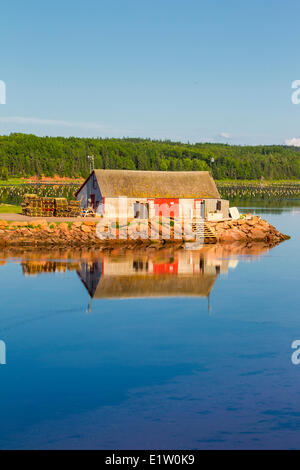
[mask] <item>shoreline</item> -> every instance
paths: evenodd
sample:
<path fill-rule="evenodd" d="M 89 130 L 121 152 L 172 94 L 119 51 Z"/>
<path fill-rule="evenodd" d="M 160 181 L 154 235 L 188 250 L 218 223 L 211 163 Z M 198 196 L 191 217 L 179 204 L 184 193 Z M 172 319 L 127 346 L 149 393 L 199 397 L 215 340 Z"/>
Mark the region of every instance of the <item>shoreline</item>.
<path fill-rule="evenodd" d="M 111 222 L 101 220 L 101 231 L 96 229 L 99 222 L 94 219 L 72 220 L 61 220 L 57 218 L 44 219 L 14 220 L 13 214 L 9 214 L 8 221 L 0 217 L 0 247 L 33 247 L 37 248 L 56 247 L 98 247 L 110 249 L 116 247 L 124 246 L 130 249 L 141 247 L 150 247 L 158 249 L 168 246 L 173 246 L 177 248 L 183 248 L 186 243 L 201 242 L 213 244 L 222 244 L 239 242 L 246 243 L 266 242 L 272 247 L 290 238 L 289 236 L 281 233 L 273 226 L 259 216 L 251 216 L 251 218 L 242 218 L 238 220 L 229 220 L 205 222 L 206 229 L 208 226 L 208 234 L 201 239 L 197 239 L 195 233 L 191 231 L 183 235 L 180 228 L 173 227 L 169 233 L 164 224 L 149 225 L 149 221 L 135 221 L 134 225 L 121 227 Z M 150 238 L 150 234 L 156 233 L 155 238 Z"/>

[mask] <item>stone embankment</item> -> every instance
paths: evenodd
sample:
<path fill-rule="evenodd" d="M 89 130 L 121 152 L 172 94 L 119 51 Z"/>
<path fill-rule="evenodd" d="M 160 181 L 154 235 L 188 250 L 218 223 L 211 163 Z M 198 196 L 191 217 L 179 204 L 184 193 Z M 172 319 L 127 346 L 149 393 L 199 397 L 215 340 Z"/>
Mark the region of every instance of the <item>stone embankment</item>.
<path fill-rule="evenodd" d="M 101 224 L 101 229 L 97 228 L 98 221 L 59 222 L 59 223 L 49 222 L 45 219 L 25 221 L 10 221 L 0 220 L 0 246 L 30 246 L 49 247 L 53 246 L 72 247 L 115 245 L 139 246 L 139 245 L 160 247 L 171 242 L 178 247 L 184 245 L 185 237 L 178 233 L 178 228 L 173 226 L 168 233 L 172 235 L 167 236 L 166 225 L 156 227 L 157 235 L 156 239 L 151 239 L 151 231 L 145 222 L 134 222 L 136 226 L 131 223 L 129 227 L 122 228 L 115 224 L 107 225 Z M 217 243 L 250 242 L 266 241 L 270 244 L 276 244 L 289 238 L 281 233 L 266 221 L 255 215 L 246 219 L 212 222 L 207 222 Z M 188 239 L 192 242 L 193 234 L 189 232 Z"/>
<path fill-rule="evenodd" d="M 238 220 L 214 222 L 209 222 L 210 227 L 219 243 L 229 243 L 237 241 L 267 241 L 273 243 L 277 243 L 289 239 L 290 237 L 281 233 L 273 226 L 266 221 L 257 216 L 253 216 L 246 218 L 242 218 Z"/>

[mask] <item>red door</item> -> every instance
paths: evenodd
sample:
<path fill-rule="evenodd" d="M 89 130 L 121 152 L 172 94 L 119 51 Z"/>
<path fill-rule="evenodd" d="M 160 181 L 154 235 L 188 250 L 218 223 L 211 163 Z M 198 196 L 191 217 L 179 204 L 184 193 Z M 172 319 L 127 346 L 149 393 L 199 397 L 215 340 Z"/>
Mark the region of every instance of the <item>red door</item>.
<path fill-rule="evenodd" d="M 178 261 L 177 261 L 173 263 L 154 263 L 153 266 L 153 273 L 156 274 L 162 275 L 165 274 L 178 274 Z"/>
<path fill-rule="evenodd" d="M 154 202 L 155 206 L 155 215 L 158 216 L 163 215 L 161 216 L 172 217 L 178 217 L 179 215 L 179 199 L 169 198 L 155 198 Z"/>

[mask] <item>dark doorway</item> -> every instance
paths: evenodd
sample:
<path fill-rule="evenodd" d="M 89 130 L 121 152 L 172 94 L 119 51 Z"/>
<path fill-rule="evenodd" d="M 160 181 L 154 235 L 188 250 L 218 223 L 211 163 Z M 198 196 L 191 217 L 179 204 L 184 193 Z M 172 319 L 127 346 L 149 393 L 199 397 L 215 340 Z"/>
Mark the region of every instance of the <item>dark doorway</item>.
<path fill-rule="evenodd" d="M 95 194 L 91 194 L 90 197 L 91 201 L 91 205 L 94 209 L 95 207 Z"/>

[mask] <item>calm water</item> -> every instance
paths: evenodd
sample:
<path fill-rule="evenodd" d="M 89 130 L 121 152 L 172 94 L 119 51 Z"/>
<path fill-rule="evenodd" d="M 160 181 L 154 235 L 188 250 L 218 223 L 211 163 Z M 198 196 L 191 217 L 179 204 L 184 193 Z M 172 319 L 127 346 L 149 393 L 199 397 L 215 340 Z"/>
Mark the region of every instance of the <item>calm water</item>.
<path fill-rule="evenodd" d="M 300 257 L 299 248 L 300 208 L 270 210 L 259 207 L 255 212 L 262 214 L 280 230 L 291 235 L 292 239 L 270 250 L 261 244 L 249 250 L 232 247 L 231 252 L 212 247 L 201 252 L 117 253 L 55 253 L 1 254 L 0 279 L 1 304 L 0 339 L 6 343 L 6 365 L 0 365 L 0 449 L 59 448 L 131 449 L 300 448 L 300 367 L 291 363 L 291 341 L 300 338 Z"/>

